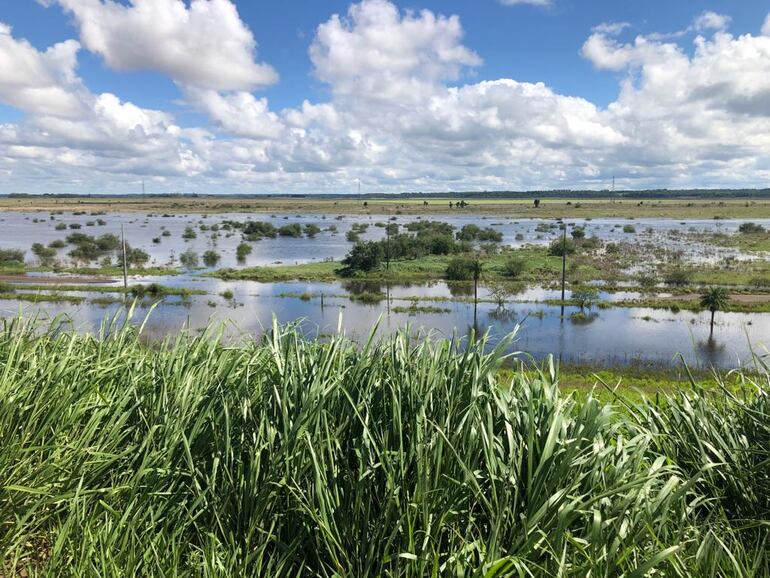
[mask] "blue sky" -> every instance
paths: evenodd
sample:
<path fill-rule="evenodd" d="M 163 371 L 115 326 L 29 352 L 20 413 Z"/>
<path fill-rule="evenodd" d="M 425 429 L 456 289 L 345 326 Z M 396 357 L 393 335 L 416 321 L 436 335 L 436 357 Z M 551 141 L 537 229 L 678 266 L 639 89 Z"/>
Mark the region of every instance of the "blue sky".
<path fill-rule="evenodd" d="M 770 2 L 755 0 L 701 2 L 686 0 L 557 0 L 549 7 L 528 5 L 506 6 L 494 0 L 426 0 L 422 2 L 394 2 L 404 9 L 420 10 L 427 8 L 438 14 L 458 14 L 465 30 L 464 42 L 485 60 L 475 73 L 478 78 L 514 78 L 521 81 L 544 82 L 560 92 L 584 97 L 600 105 L 606 105 L 616 97 L 618 89 L 617 75 L 596 70 L 580 54 L 580 48 L 593 27 L 603 22 L 630 22 L 628 33 L 673 32 L 686 28 L 696 15 L 708 9 L 732 16 L 731 31 L 737 34 L 758 32 L 770 8 Z M 336 0 L 285 0 L 275 2 L 237 1 L 238 12 L 257 38 L 259 56 L 277 69 L 282 80 L 264 92 L 276 107 L 298 106 L 305 98 L 326 99 L 327 88 L 313 79 L 308 52 L 316 27 L 335 13 L 345 13 L 351 2 Z M 146 73 L 117 74 L 110 71 L 97 56 L 82 54 L 79 72 L 93 90 L 111 90 L 142 106 L 165 108 L 172 106 L 180 97 L 172 81 L 158 74 Z M 54 42 L 76 37 L 77 30 L 58 6 L 47 7 L 33 0 L 5 0 L 0 18 L 13 26 L 15 32 L 42 50 Z"/>
<path fill-rule="evenodd" d="M 204 98 L 170 68 L 155 65 L 152 53 L 128 66 L 116 65 L 115 45 L 99 49 L 82 29 L 82 16 L 92 10 L 109 25 L 111 17 L 88 0 L 53 0 L 43 3 L 32 0 L 5 0 L 0 8 L 0 22 L 10 26 L 15 43 L 27 42 L 41 54 L 55 43 L 78 40 L 76 74 L 88 93 L 86 100 L 105 94 L 115 95 L 120 102 L 169 115 L 161 122 L 186 129 L 207 131 L 213 141 L 230 142 L 241 139 L 259 159 L 274 158 L 271 165 L 254 171 L 213 166 L 208 158 L 199 157 L 195 170 L 166 166 L 156 174 L 158 187 L 171 188 L 199 180 L 217 190 L 228 189 L 228 175 L 243 175 L 230 181 L 237 190 L 306 189 L 315 171 L 322 176 L 324 191 L 341 188 L 328 174 L 338 172 L 338 182 L 345 182 L 360 173 L 380 189 L 419 187 L 520 188 L 567 186 L 601 187 L 611 167 L 600 167 L 607 153 L 587 153 L 580 137 L 553 137 L 546 121 L 528 131 L 518 130 L 514 123 L 515 112 L 550 101 L 550 96 L 528 96 L 524 106 L 511 95 L 511 117 L 505 122 L 515 130 L 506 135 L 512 147 L 526 147 L 526 140 L 549 134 L 537 145 L 545 147 L 539 158 L 555 165 L 546 180 L 538 170 L 521 179 L 510 178 L 503 164 L 536 162 L 525 155 L 490 152 L 481 158 L 463 158 L 469 167 L 467 178 L 456 172 L 443 183 L 430 184 L 424 176 L 441 174 L 441 163 L 455 156 L 454 150 L 442 151 L 410 168 L 388 158 L 386 153 L 354 159 L 355 153 L 337 165 L 327 163 L 336 150 L 307 162 L 307 169 L 297 169 L 299 160 L 282 158 L 280 149 L 301 146 L 277 136 L 281 129 L 269 129 L 271 146 L 266 146 L 261 128 L 240 133 L 224 117 L 223 105 L 238 100 L 237 114 L 269 123 L 284 122 L 288 111 L 301 109 L 303 102 L 332 105 L 336 113 L 350 115 L 343 150 L 369 142 L 371 150 L 385 151 L 406 137 L 402 134 L 379 134 L 376 127 L 369 131 L 356 127 L 364 124 L 359 108 L 367 105 L 382 119 L 405 105 L 403 100 L 383 106 L 380 98 L 368 102 L 340 88 L 335 78 L 318 74 L 319 63 L 309 57 L 309 49 L 318 39 L 318 29 L 335 14 L 341 15 L 349 37 L 365 30 L 351 19 L 351 2 L 332 0 L 234 1 L 240 23 L 257 44 L 256 56 L 245 47 L 246 57 L 270 67 L 281 77 L 276 83 L 253 82 L 240 91 L 228 86 L 206 86 L 205 105 L 200 102 Z M 607 146 L 633 145 L 629 149 L 642 158 L 644 143 L 628 143 L 642 130 L 652 129 L 641 112 L 636 120 L 599 118 L 620 99 L 622 84 L 629 79 L 638 84 L 654 76 L 655 66 L 665 71 L 666 46 L 673 47 L 689 62 L 687 70 L 696 79 L 703 79 L 702 67 L 717 66 L 714 62 L 695 62 L 695 40 L 698 35 L 724 50 L 731 48 L 716 36 L 728 34 L 734 44 L 745 34 L 764 48 L 766 38 L 761 34 L 770 6 L 769 2 L 751 1 L 553 0 L 546 6 L 523 3 L 508 6 L 497 0 L 430 0 L 404 2 L 395 0 L 399 26 L 409 19 L 409 12 L 431 11 L 436 18 L 456 15 L 463 34 L 452 36 L 449 41 L 478 56 L 478 62 L 460 59 L 428 84 L 426 100 L 410 102 L 410 111 L 419 116 L 451 87 L 478 86 L 483 82 L 507 79 L 526 85 L 541 83 L 561 99 L 548 119 L 562 113 L 568 99 L 580 99 L 597 110 L 589 122 L 600 127 Z M 619 165 L 629 162 L 626 170 L 616 169 L 630 186 L 720 186 L 761 185 L 768 169 L 758 161 L 759 151 L 736 145 L 732 149 L 708 150 L 703 158 L 689 160 L 701 168 L 688 179 L 682 166 L 662 168 L 651 158 L 635 164 L 624 158 L 611 160 Z M 50 185 L 56 190 L 90 182 L 96 162 L 85 162 L 94 151 L 75 149 L 85 166 L 79 176 L 76 167 L 58 166 L 50 173 Z M 3 99 L 0 89 L 0 122 L 25 128 L 46 112 L 27 110 L 11 97 Z M 596 42 L 603 54 L 588 56 L 584 45 L 602 23 L 626 23 L 621 32 L 605 34 Z M 14 157 L 6 163 L 22 187 L 23 182 L 47 183 L 45 165 L 30 167 L 36 178 L 30 182 Z M 127 159 L 115 174 L 115 181 L 130 181 L 139 173 L 153 173 L 152 167 Z M 621 66 L 609 66 L 598 61 L 609 49 L 619 54 L 636 50 Z M 724 27 L 700 28 L 693 23 L 706 12 L 726 18 Z M 741 74 L 763 74 L 766 58 L 760 49 L 760 58 L 748 59 Z M 337 141 L 327 128 L 316 130 L 314 147 Z M 105 0 L 107 4 L 135 9 L 143 0 Z M 578 120 L 567 116 L 553 125 L 571 126 L 586 122 L 583 110 Z M 451 141 L 437 133 L 423 144 L 432 148 Z M 635 44 L 638 37 L 656 46 L 657 58 Z M 165 5 L 179 4 L 183 10 L 192 9 L 188 0 L 153 0 Z M 419 84 L 419 70 L 397 80 Z M 741 166 L 751 168 L 751 178 L 735 178 Z M 437 37 L 434 44 L 409 48 L 428 51 L 445 41 Z M 156 35 L 147 51 L 164 50 Z M 763 116 L 744 130 L 760 130 Z M 646 98 L 640 85 L 633 107 Z M 201 149 L 194 149 L 179 154 L 200 157 Z M 316 125 L 302 124 L 307 138 Z M 394 165 L 388 170 L 377 170 L 384 160 Z M 561 155 L 565 146 L 574 149 L 574 156 Z M 702 90 L 719 93 L 713 82 Z M 378 47 L 367 45 L 356 50 L 378 51 Z M 683 142 L 693 136 L 681 128 Z M 377 70 L 363 70 L 360 75 L 379 74 Z M 719 116 L 721 124 L 737 121 Z M 264 108 L 253 102 L 265 98 Z M 734 166 L 716 166 L 729 160 Z M 705 109 L 715 110 L 711 99 Z M 657 127 L 668 134 L 672 127 Z M 229 5 L 232 0 L 213 0 Z M 218 64 L 227 68 L 227 58 Z M 465 119 L 472 125 L 480 119 Z M 420 136 L 431 129 L 420 128 Z M 211 0 L 194 0 L 202 5 Z M 13 151 L 22 143 L 14 141 Z"/>

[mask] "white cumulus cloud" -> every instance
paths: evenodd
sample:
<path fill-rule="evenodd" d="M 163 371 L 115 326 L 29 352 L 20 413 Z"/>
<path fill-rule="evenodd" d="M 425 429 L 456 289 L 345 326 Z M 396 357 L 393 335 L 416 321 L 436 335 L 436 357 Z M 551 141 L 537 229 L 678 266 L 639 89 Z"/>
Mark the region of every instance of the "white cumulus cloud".
<path fill-rule="evenodd" d="M 72 14 L 78 27 L 82 44 L 90 51 L 101 55 L 110 67 L 120 71 L 147 70 L 163 73 L 179 83 L 215 90 L 250 90 L 275 83 L 278 77 L 274 69 L 267 64 L 255 62 L 256 42 L 250 30 L 241 20 L 234 4 L 229 0 L 192 0 L 188 5 L 182 0 L 130 0 L 128 5 L 112 0 L 49 0 L 61 5 L 64 10 Z"/>

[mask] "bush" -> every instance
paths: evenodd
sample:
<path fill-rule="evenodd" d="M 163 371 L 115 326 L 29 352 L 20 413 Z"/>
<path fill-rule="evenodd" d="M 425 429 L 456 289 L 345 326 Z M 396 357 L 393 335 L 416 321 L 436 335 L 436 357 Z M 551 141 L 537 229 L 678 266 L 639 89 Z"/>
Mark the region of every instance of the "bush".
<path fill-rule="evenodd" d="M 284 225 L 278 229 L 278 234 L 281 236 L 298 238 L 302 236 L 302 229 L 300 225 L 296 223 Z"/>
<path fill-rule="evenodd" d="M 503 268 L 503 272 L 505 276 L 512 278 L 518 278 L 525 272 L 526 268 L 526 261 L 519 257 L 511 257 L 505 261 Z"/>
<path fill-rule="evenodd" d="M 49 260 L 57 256 L 57 250 L 51 247 L 47 247 L 40 243 L 33 243 L 31 250 L 34 255 L 38 257 L 42 261 Z"/>
<path fill-rule="evenodd" d="M 344 265 L 343 273 L 353 273 L 359 271 L 367 272 L 372 270 L 379 266 L 384 258 L 384 251 L 381 243 L 373 241 L 359 242 L 355 244 L 350 252 L 341 263 Z"/>
<path fill-rule="evenodd" d="M 128 266 L 143 267 L 149 260 L 149 255 L 144 250 L 137 248 L 132 248 L 128 243 L 126 246 L 126 259 Z M 118 253 L 117 263 L 119 267 L 123 267 L 123 256 L 122 251 Z"/>
<path fill-rule="evenodd" d="M 241 229 L 244 239 L 248 241 L 258 241 L 264 238 L 275 238 L 279 232 L 271 223 L 262 221 L 249 221 L 243 224 L 235 222 L 227 221 L 224 225 L 230 225 Z M 229 230 L 229 226 L 223 226 L 223 229 Z"/>
<path fill-rule="evenodd" d="M 480 266 L 480 262 L 477 258 L 464 256 L 462 257 L 456 257 L 450 260 L 450 261 L 445 272 L 446 279 L 454 281 L 465 281 L 474 279 L 474 274 L 478 273 L 478 269 Z"/>
<path fill-rule="evenodd" d="M 189 226 L 187 226 L 184 231 L 182 235 L 182 238 L 186 240 L 191 240 L 196 238 L 197 234 L 193 228 Z"/>
<path fill-rule="evenodd" d="M 738 229 L 739 232 L 743 234 L 753 234 L 765 232 L 765 228 L 761 225 L 751 222 L 747 222 L 741 224 Z"/>
<path fill-rule="evenodd" d="M 622 230 L 623 230 L 624 233 L 635 233 L 636 231 L 635 227 L 633 225 L 627 224 L 628 225 L 624 225 Z"/>
<path fill-rule="evenodd" d="M 669 270 L 664 279 L 664 281 L 667 285 L 678 286 L 683 286 L 691 283 L 692 273 L 690 270 L 679 267 Z"/>
<path fill-rule="evenodd" d="M 19 249 L 0 249 L 0 265 L 22 265 L 24 262 L 24 251 Z"/>
<path fill-rule="evenodd" d="M 576 250 L 576 245 L 574 241 L 568 238 L 566 239 L 559 238 L 551 242 L 547 253 L 552 256 L 562 256 L 566 253 L 567 255 L 574 254 Z"/>
<path fill-rule="evenodd" d="M 180 254 L 179 260 L 181 264 L 186 268 L 191 269 L 197 267 L 199 264 L 199 257 L 197 253 L 191 249 L 189 249 Z"/>
<path fill-rule="evenodd" d="M 252 246 L 247 243 L 243 242 L 237 246 L 236 251 L 236 256 L 238 261 L 244 261 L 247 255 L 249 255 L 252 251 Z"/>
<path fill-rule="evenodd" d="M 314 238 L 317 234 L 321 232 L 321 229 L 317 225 L 313 224 L 307 224 L 304 228 L 304 232 L 306 236 L 310 238 Z"/>
<path fill-rule="evenodd" d="M 220 255 L 214 250 L 209 249 L 203 253 L 203 260 L 204 264 L 208 267 L 214 267 L 218 263 L 220 259 Z"/>
<path fill-rule="evenodd" d="M 593 287 L 588 286 L 577 288 L 571 292 L 571 299 L 576 305 L 580 307 L 581 311 L 585 309 L 590 309 L 596 302 L 598 300 L 599 294 L 598 290 Z"/>

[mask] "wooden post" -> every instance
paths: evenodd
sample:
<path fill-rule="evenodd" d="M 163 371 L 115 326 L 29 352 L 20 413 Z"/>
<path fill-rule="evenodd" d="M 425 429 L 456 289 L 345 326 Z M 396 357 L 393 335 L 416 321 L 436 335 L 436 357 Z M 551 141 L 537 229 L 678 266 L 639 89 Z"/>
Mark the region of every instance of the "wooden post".
<path fill-rule="evenodd" d="M 125 237 L 124 230 L 124 226 L 125 225 L 121 224 L 122 251 L 123 265 L 123 274 L 124 288 L 127 292 L 127 254 Z"/>

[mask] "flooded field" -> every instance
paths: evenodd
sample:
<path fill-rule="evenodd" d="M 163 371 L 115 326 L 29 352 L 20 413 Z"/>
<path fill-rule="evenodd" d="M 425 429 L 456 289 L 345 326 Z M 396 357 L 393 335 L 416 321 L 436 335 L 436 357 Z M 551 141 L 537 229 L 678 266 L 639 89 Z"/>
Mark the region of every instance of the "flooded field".
<path fill-rule="evenodd" d="M 385 224 L 394 222 L 402 226 L 421 219 L 410 215 L 277 215 L 253 213 L 230 213 L 210 215 L 190 215 L 118 213 L 100 214 L 50 214 L 46 212 L 0 212 L 0 249 L 26 249 L 26 261 L 32 265 L 37 261 L 29 250 L 33 243 L 49 244 L 75 233 L 97 236 L 107 234 L 120 235 L 122 225 L 129 245 L 141 249 L 149 255 L 148 264 L 158 266 L 178 264 L 179 255 L 189 250 L 201 254 L 208 250 L 215 250 L 221 256 L 217 265 L 226 267 L 305 263 L 342 259 L 352 247 L 347 235 L 356 224 L 366 226 L 358 236 L 361 240 L 376 240 L 385 238 Z M 750 259 L 755 257 L 732 248 L 710 246 L 692 242 L 693 233 L 713 233 L 734 234 L 744 220 L 727 220 L 615 219 L 598 218 L 594 219 L 567 219 L 568 226 L 584 228 L 587 237 L 596 236 L 608 242 L 633 242 L 649 245 L 652 252 L 656 249 L 678 252 L 695 261 L 711 262 L 726 258 Z M 502 245 L 515 248 L 527 245 L 546 245 L 559 236 L 555 220 L 500 218 L 488 216 L 467 216 L 441 215 L 430 218 L 448 223 L 458 229 L 470 224 L 493 228 L 502 234 Z M 265 237 L 253 243 L 252 252 L 239 261 L 236 254 L 237 246 L 243 241 L 238 230 L 225 228 L 227 222 L 266 222 L 278 229 L 287 225 L 299 225 L 301 232 L 297 237 L 278 235 L 274 238 Z M 57 258 L 64 262 L 73 262 L 66 245 L 57 249 Z M 318 232 L 311 236 L 304 232 L 307 226 L 317 226 Z M 770 218 L 756 222 L 770 229 Z M 196 236 L 184 235 L 190 229 Z"/>
<path fill-rule="evenodd" d="M 7 318 L 18 315 L 60 318 L 80 331 L 96 331 L 105 319 L 124 315 L 133 298 L 118 291 L 123 286 L 119 276 L 99 277 L 91 290 L 82 287 L 75 293 L 35 285 L 36 278 L 68 284 L 67 267 L 84 263 L 71 255 L 73 234 L 120 236 L 122 227 L 130 247 L 147 252 L 146 266 L 174 268 L 174 275 L 147 276 L 131 271 L 131 285 L 162 285 L 180 293 L 139 297 L 133 322 L 142 322 L 152 308 L 144 330 L 151 337 L 161 337 L 184 329 L 197 331 L 211 324 L 221 324 L 231 338 L 261 337 L 276 318 L 279 323 L 297 322 L 308 335 L 325 335 L 340 330 L 360 340 L 374 329 L 380 335 L 408 325 L 414 330 L 464 339 L 471 331 L 492 333 L 493 341 L 518 330 L 513 348 L 539 359 L 550 354 L 564 361 L 600 365 L 671 365 L 679 353 L 692 366 L 734 367 L 751 361 L 752 351 L 763 356 L 770 341 L 770 312 L 719 312 L 712 336 L 708 312 L 646 307 L 612 306 L 645 297 L 635 286 L 622 289 L 624 282 L 618 282 L 614 291 L 602 291 L 587 308 L 556 303 L 562 294 L 552 286 L 529 282 L 503 293 L 482 281 L 475 305 L 471 285 L 441 282 L 374 282 L 369 281 L 297 282 L 226 281 L 202 275 L 223 267 L 245 267 L 341 261 L 356 241 L 384 239 L 389 222 L 405 226 L 420 219 L 410 215 L 280 215 L 236 213 L 210 215 L 116 214 L 52 214 L 41 212 L 0 212 L 0 250 L 23 249 L 27 272 L 21 285 L 0 301 L 0 315 Z M 744 220 L 565 219 L 568 230 L 582 229 L 587 237 L 600 238 L 603 243 L 643 247 L 653 260 L 662 253 L 691 264 L 766 260 L 765 254 L 707 243 L 709 235 L 735 235 Z M 468 224 L 500 232 L 499 246 L 508 250 L 549 245 L 561 235 L 557 221 L 448 215 L 435 218 L 459 230 Z M 237 256 L 246 236 L 237 224 L 251 221 L 268 223 L 277 231 L 289 225 L 290 233 L 249 240 L 250 254 Z M 43 262 L 30 250 L 34 242 L 55 248 L 59 271 L 35 270 Z M 185 252 L 200 255 L 215 251 L 217 261 L 180 268 L 180 258 Z M 642 270 L 648 263 L 636 259 L 624 264 L 625 271 Z M 101 264 L 116 265 L 119 250 L 114 249 Z M 672 298 L 676 295 L 658 291 L 656 299 Z M 770 220 L 757 220 L 759 227 L 770 227 Z M 37 294 L 46 296 L 39 302 L 31 302 Z M 602 286 L 601 278 L 589 282 Z"/>
<path fill-rule="evenodd" d="M 306 335 L 323 335 L 341 330 L 357 339 L 366 338 L 374 327 L 379 335 L 410 324 L 415 332 L 425 330 L 440 336 L 464 338 L 472 331 L 492 333 L 493 342 L 519 328 L 513 349 L 540 359 L 551 353 L 562 361 L 601 365 L 637 365 L 666 366 L 676 362 L 675 354 L 681 354 L 689 365 L 700 367 L 712 365 L 732 368 L 751 361 L 751 349 L 763 356 L 770 345 L 770 314 L 721 313 L 714 335 L 709 337 L 708 313 L 637 308 L 611 308 L 592 311 L 582 320 L 569 317 L 577 308 L 568 306 L 563 317 L 560 307 L 543 304 L 543 300 L 556 297 L 558 292 L 545 289 L 528 289 L 503 306 L 489 301 L 489 293 L 482 290 L 476 312 L 472 302 L 452 300 L 459 295 L 442 282 L 429 285 L 381 287 L 381 300 L 375 301 L 367 291 L 367 302 L 363 302 L 342 283 L 282 283 L 226 282 L 214 280 L 169 278 L 163 280 L 205 290 L 209 294 L 166 299 L 156 304 L 150 314 L 150 305 L 138 306 L 133 321 L 142 323 L 149 312 L 145 330 L 150 337 L 161 337 L 184 330 L 198 330 L 211 324 L 220 324 L 232 339 L 262 336 L 270 328 L 274 316 L 279 323 L 299 322 Z M 0 316 L 9 317 L 22 313 L 26 316 L 38 315 L 49 318 L 62 314 L 80 331 L 96 331 L 105 319 L 126 314 L 127 305 L 115 304 L 105 306 L 42 303 L 36 304 L 1 301 Z M 633 297 L 635 293 L 601 294 L 609 300 Z M 420 307 L 427 304 L 436 309 L 427 313 Z M 413 297 L 420 297 L 420 306 L 413 306 Z"/>

